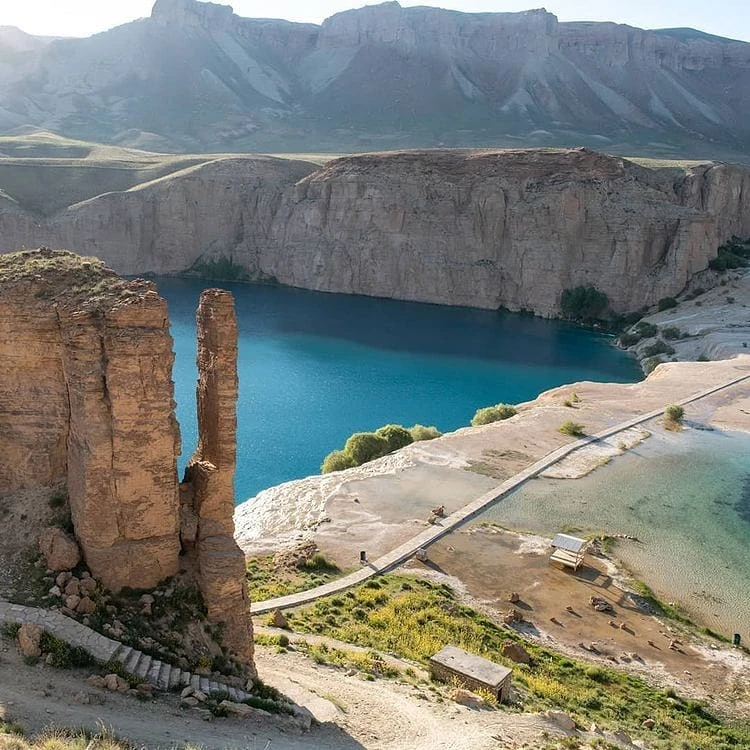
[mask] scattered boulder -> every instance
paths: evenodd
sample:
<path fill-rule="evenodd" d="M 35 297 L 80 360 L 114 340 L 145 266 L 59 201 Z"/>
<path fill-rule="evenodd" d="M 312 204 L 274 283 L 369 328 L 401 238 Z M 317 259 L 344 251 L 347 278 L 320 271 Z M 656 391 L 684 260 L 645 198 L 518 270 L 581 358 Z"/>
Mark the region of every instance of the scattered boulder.
<path fill-rule="evenodd" d="M 445 508 L 442 504 L 432 509 L 431 513 L 435 516 L 440 517 L 444 517 L 445 515 Z"/>
<path fill-rule="evenodd" d="M 80 596 L 81 593 L 80 588 L 79 580 L 75 577 L 71 577 L 68 581 L 65 587 L 64 592 L 66 596 Z"/>
<path fill-rule="evenodd" d="M 61 588 L 60 590 L 59 586 L 56 585 L 49 589 L 48 593 L 50 596 L 59 597 L 62 595 Z"/>
<path fill-rule="evenodd" d="M 506 624 L 511 624 L 523 622 L 523 616 L 521 612 L 514 608 L 508 612 L 503 616 L 503 622 Z"/>
<path fill-rule="evenodd" d="M 297 725 L 304 731 L 309 731 L 315 719 L 312 713 L 304 706 L 295 705 L 292 707 L 294 714 L 294 718 Z"/>
<path fill-rule="evenodd" d="M 223 700 L 219 705 L 227 711 L 229 715 L 239 718 L 248 718 L 258 713 L 258 710 L 246 704 L 233 702 L 228 700 Z"/>
<path fill-rule="evenodd" d="M 65 607 L 72 612 L 75 612 L 81 600 L 81 597 L 77 595 L 71 595 L 65 597 Z"/>
<path fill-rule="evenodd" d="M 97 587 L 97 581 L 89 575 L 85 573 L 86 577 L 82 577 L 79 583 L 79 587 L 81 594 L 86 595 L 91 595 L 96 591 Z"/>
<path fill-rule="evenodd" d="M 180 706 L 183 708 L 195 708 L 200 705 L 198 700 L 192 696 L 190 696 L 181 699 Z"/>
<path fill-rule="evenodd" d="M 560 711 L 548 710 L 545 715 L 545 716 L 556 724 L 565 731 L 571 731 L 575 729 L 575 722 L 567 713 Z"/>
<path fill-rule="evenodd" d="M 516 592 L 511 592 L 508 596 L 507 598 L 508 602 L 512 603 L 516 603 L 520 601 L 520 595 Z"/>
<path fill-rule="evenodd" d="M 41 652 L 40 643 L 42 632 L 41 628 L 34 624 L 29 623 L 21 625 L 17 635 L 18 644 L 23 658 L 37 658 L 41 656 Z"/>
<path fill-rule="evenodd" d="M 288 628 L 288 623 L 287 619 L 281 610 L 277 608 L 273 612 L 271 620 L 273 626 L 279 628 Z"/>
<path fill-rule="evenodd" d="M 65 586 L 72 576 L 72 574 L 68 571 L 63 571 L 58 574 L 55 580 L 56 585 L 62 590 L 64 590 Z"/>
<path fill-rule="evenodd" d="M 92 675 L 87 679 L 87 683 L 93 687 L 101 689 L 106 689 L 107 685 L 105 678 L 99 675 Z"/>
<path fill-rule="evenodd" d="M 487 708 L 486 702 L 480 697 L 470 691 L 463 688 L 456 688 L 451 692 L 450 697 L 453 701 L 459 704 L 470 708 L 477 709 Z"/>
<path fill-rule="evenodd" d="M 195 689 L 192 685 L 188 685 L 182 690 L 181 695 L 182 700 L 191 696 L 195 693 Z"/>
<path fill-rule="evenodd" d="M 82 614 L 87 615 L 93 614 L 96 610 L 96 605 L 93 600 L 86 596 L 79 601 L 77 606 L 76 611 Z"/>
<path fill-rule="evenodd" d="M 105 675 L 104 680 L 106 689 L 112 692 L 126 692 L 130 689 L 129 682 L 118 675 L 112 673 Z"/>
<path fill-rule="evenodd" d="M 529 664 L 531 660 L 529 653 L 519 644 L 510 640 L 506 640 L 503 645 L 502 652 L 503 656 L 517 663 L 525 664 Z"/>
<path fill-rule="evenodd" d="M 48 569 L 55 571 L 67 571 L 77 566 L 81 560 L 81 553 L 77 543 L 73 537 L 57 527 L 51 527 L 42 531 L 39 540 L 39 546 L 46 563 Z"/>
<path fill-rule="evenodd" d="M 646 718 L 642 723 L 643 728 L 652 729 L 655 725 L 655 720 L 650 718 Z"/>

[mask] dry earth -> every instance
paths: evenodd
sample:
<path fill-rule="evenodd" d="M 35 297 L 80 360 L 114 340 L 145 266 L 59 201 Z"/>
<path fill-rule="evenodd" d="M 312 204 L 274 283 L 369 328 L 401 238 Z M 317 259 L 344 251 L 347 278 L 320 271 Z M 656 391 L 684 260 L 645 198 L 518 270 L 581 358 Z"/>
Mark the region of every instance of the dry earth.
<path fill-rule="evenodd" d="M 209 723 L 180 708 L 178 695 L 166 695 L 146 704 L 129 697 L 97 690 L 86 684 L 87 670 L 58 670 L 42 665 L 25 667 L 15 646 L 4 640 L 0 654 L 0 716 L 15 720 L 32 733 L 53 723 L 59 726 L 84 726 L 96 731 L 103 725 L 139 747 L 158 748 L 181 747 L 187 743 L 210 750 L 307 750 L 314 747 L 335 750 L 373 749 L 456 750 L 537 747 L 541 733 L 562 734 L 561 730 L 542 716 L 472 709 L 450 702 L 438 702 L 439 693 L 426 685 L 408 685 L 389 680 L 368 681 L 334 668 L 316 665 L 298 653 L 275 654 L 264 648 L 257 649 L 258 667 L 264 680 L 310 710 L 319 722 L 307 733 L 281 719 L 259 713 L 257 718 L 243 720 L 224 718 Z M 80 704 L 82 692 L 89 696 L 90 704 Z"/>

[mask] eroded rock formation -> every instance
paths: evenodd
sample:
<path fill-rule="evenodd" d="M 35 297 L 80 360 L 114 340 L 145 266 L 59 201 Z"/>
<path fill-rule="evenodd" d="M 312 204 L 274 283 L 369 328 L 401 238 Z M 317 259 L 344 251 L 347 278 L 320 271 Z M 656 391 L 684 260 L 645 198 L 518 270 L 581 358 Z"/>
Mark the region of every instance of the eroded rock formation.
<path fill-rule="evenodd" d="M 199 437 L 198 446 L 187 467 L 185 481 L 181 489 L 183 513 L 183 544 L 194 559 L 198 581 L 210 620 L 224 624 L 223 644 L 247 664 L 252 663 L 253 651 L 252 631 L 246 587 L 244 555 L 234 540 L 234 490 L 233 485 L 236 457 L 236 406 L 238 385 L 237 370 L 237 325 L 232 294 L 211 288 L 202 293 L 197 315 L 198 333 L 198 366 L 199 378 L 197 390 Z"/>
<path fill-rule="evenodd" d="M 233 538 L 237 329 L 231 295 L 214 289 L 204 294 L 199 311 L 199 378 L 198 395 L 200 443 L 188 470 L 188 484 L 179 487 L 176 473 L 181 440 L 174 412 L 172 373 L 173 355 L 166 305 L 151 282 L 123 280 L 96 259 L 45 249 L 0 256 L 0 493 L 66 483 L 75 536 L 91 572 L 109 589 L 150 588 L 181 570 L 181 560 L 186 561 L 188 575 L 195 574 L 211 621 L 224 624 L 224 645 L 253 672 L 253 650 L 248 601 L 244 583 L 244 558 Z M 47 563 L 60 545 L 42 534 Z"/>
<path fill-rule="evenodd" d="M 4 366 L 0 384 L 0 491 L 49 485 L 66 479 L 75 534 L 90 567 L 109 589 L 149 587 L 178 571 L 179 528 L 176 465 L 180 437 L 174 414 L 171 370 L 173 358 L 166 306 L 149 281 L 124 281 L 95 259 L 82 259 L 67 252 L 39 251 L 0 256 L 0 359 Z"/>

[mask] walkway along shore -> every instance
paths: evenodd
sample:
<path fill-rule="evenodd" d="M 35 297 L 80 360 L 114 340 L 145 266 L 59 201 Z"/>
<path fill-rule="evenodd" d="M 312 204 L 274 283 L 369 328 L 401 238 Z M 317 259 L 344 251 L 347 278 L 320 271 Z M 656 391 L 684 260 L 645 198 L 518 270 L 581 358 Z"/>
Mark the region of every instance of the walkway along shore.
<path fill-rule="evenodd" d="M 483 511 L 488 507 L 559 461 L 584 446 L 610 437 L 623 431 L 664 415 L 664 406 L 558 448 L 496 487 L 490 490 L 403 544 L 373 561 L 367 561 L 360 570 L 318 587 L 304 591 L 251 604 L 251 614 L 257 615 L 280 609 L 295 607 L 344 590 L 396 567 L 413 556 L 418 549 L 427 547 Z M 737 377 L 727 382 L 699 392 L 674 403 L 684 406 L 750 379 L 750 374 Z"/>

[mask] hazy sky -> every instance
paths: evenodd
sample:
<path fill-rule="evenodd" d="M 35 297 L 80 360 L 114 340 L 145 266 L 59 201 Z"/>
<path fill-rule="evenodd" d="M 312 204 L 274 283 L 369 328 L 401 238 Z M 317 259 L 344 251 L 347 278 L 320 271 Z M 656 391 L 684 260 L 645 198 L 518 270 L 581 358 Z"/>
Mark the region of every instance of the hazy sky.
<path fill-rule="evenodd" d="M 555 13 L 561 21 L 578 20 L 608 20 L 646 28 L 683 27 L 688 26 L 719 35 L 750 41 L 750 0 L 590 0 L 544 0 L 548 11 Z M 34 34 L 80 36 L 89 35 L 150 14 L 153 0 L 0 0 L 0 25 L 12 25 Z M 319 23 L 328 16 L 340 11 L 366 4 L 352 0 L 276 0 L 272 3 L 263 3 L 252 0 L 236 0 L 222 4 L 231 4 L 238 15 L 249 17 L 271 17 Z M 417 2 L 402 0 L 401 5 L 432 5 L 466 11 L 516 11 L 541 6 L 541 0 L 446 0 L 442 2 Z"/>

